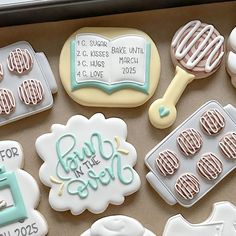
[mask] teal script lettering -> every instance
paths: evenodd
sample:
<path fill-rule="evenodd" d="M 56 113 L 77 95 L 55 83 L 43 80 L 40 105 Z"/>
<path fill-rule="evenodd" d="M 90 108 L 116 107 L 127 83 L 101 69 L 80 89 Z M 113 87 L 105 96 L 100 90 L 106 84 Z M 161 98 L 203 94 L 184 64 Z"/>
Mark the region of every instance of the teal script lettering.
<path fill-rule="evenodd" d="M 127 165 L 122 165 L 122 158 L 120 154 L 115 150 L 113 143 L 109 140 L 104 140 L 99 133 L 93 133 L 91 136 L 89 141 L 84 142 L 81 148 L 77 147 L 76 138 L 74 134 L 67 134 L 59 138 L 56 143 L 56 151 L 58 160 L 57 167 L 57 176 L 62 180 L 67 182 L 67 192 L 71 195 L 78 195 L 82 199 L 88 198 L 90 190 L 96 191 L 100 186 L 105 186 L 111 184 L 117 179 L 123 184 L 127 185 L 132 183 L 134 178 L 133 168 Z M 102 158 L 98 161 L 101 161 L 99 171 L 91 168 L 87 170 L 87 173 L 80 178 L 70 176 L 78 169 L 81 171 L 81 165 L 89 159 L 95 158 L 93 157 Z"/>

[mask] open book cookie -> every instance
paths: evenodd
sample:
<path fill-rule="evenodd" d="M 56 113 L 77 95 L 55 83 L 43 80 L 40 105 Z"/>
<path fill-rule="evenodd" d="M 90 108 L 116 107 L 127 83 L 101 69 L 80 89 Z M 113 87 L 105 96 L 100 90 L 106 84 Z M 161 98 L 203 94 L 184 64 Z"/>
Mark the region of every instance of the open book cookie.
<path fill-rule="evenodd" d="M 160 61 L 157 49 L 150 37 L 143 32 L 135 29 L 115 28 L 83 28 L 74 33 L 66 42 L 62 50 L 60 58 L 60 72 L 61 80 L 68 94 L 77 102 L 83 105 L 90 106 L 115 107 L 135 107 L 141 105 L 147 101 L 154 93 L 158 83 L 160 74 Z"/>

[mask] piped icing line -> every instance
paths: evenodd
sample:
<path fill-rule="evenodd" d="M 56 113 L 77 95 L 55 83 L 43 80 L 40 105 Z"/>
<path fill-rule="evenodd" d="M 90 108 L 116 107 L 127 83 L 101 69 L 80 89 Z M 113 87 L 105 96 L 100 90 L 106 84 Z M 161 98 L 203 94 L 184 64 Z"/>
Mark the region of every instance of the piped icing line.
<path fill-rule="evenodd" d="M 156 164 L 161 174 L 165 176 L 169 175 L 173 175 L 179 167 L 179 160 L 176 154 L 169 150 L 164 150 L 166 151 L 161 152 L 156 160 Z"/>
<path fill-rule="evenodd" d="M 19 74 L 21 74 L 31 69 L 33 64 L 33 59 L 30 53 L 27 49 L 16 48 L 15 50 L 11 51 L 8 57 L 7 61 L 8 69 L 12 72 L 16 72 Z"/>
<path fill-rule="evenodd" d="M 12 111 L 16 106 L 15 99 L 12 92 L 11 91 L 7 89 L 1 88 L 0 91 L 0 114 L 3 115 L 7 114 L 7 115 L 11 113 Z"/>
<path fill-rule="evenodd" d="M 210 135 L 213 134 L 217 134 L 221 129 L 225 127 L 225 120 L 221 113 L 216 109 L 211 109 L 204 113 L 202 117 L 200 118 L 200 122 L 205 131 Z"/>
<path fill-rule="evenodd" d="M 230 133 L 224 136 L 219 143 L 219 146 L 224 155 L 230 159 L 236 159 L 236 134 L 235 132 L 231 132 L 233 133 Z"/>
<path fill-rule="evenodd" d="M 206 179 L 211 180 L 217 179 L 219 175 L 223 170 L 223 165 L 222 161 L 218 158 L 212 153 L 207 153 L 203 155 L 197 164 L 198 169 L 201 175 L 206 178 Z"/>
<path fill-rule="evenodd" d="M 197 193 L 199 193 L 200 189 L 200 183 L 197 177 L 194 175 L 190 173 L 186 173 L 186 174 L 181 175 L 178 179 L 175 185 L 175 189 L 180 196 L 187 200 L 190 200 L 194 198 Z"/>
<path fill-rule="evenodd" d="M 0 82 L 2 80 L 4 76 L 4 72 L 2 64 L 0 62 Z"/>
<path fill-rule="evenodd" d="M 58 196 L 62 196 L 63 195 L 64 187 L 65 184 L 63 182 L 52 176 L 50 176 L 50 181 L 55 184 L 60 184 L 60 186 L 58 192 Z"/>
<path fill-rule="evenodd" d="M 36 105 L 42 101 L 44 96 L 44 90 L 41 82 L 37 80 L 33 79 L 29 79 L 24 81 L 23 82 L 18 89 L 18 93 L 21 100 L 23 102 L 27 105 Z"/>
<path fill-rule="evenodd" d="M 192 128 L 185 130 L 181 132 L 177 139 L 177 142 L 181 149 L 184 153 L 186 156 L 193 155 L 201 148 L 203 140 L 202 141 L 202 137 L 199 132 Z"/>
<path fill-rule="evenodd" d="M 129 151 L 125 149 L 121 148 L 120 147 L 120 137 L 116 136 L 114 137 L 116 144 L 116 148 L 119 153 L 127 155 L 129 154 Z"/>
<path fill-rule="evenodd" d="M 224 37 L 220 35 L 214 37 L 214 30 L 215 30 L 214 26 L 205 24 L 205 26 L 201 29 L 203 25 L 200 21 L 196 20 L 190 22 L 183 26 L 177 34 L 172 42 L 171 46 L 175 48 L 182 37 L 184 37 L 181 43 L 177 47 L 175 52 L 175 56 L 177 60 L 181 60 L 188 55 L 189 52 L 191 52 L 190 56 L 187 61 L 186 66 L 190 70 L 194 68 L 204 57 L 208 55 L 205 64 L 205 72 L 210 72 L 215 69 L 215 68 L 219 63 L 224 54 L 222 50 L 218 56 L 217 53 L 221 49 L 224 42 Z M 199 43 L 198 47 L 195 50 L 196 43 Z M 206 37 L 202 36 L 207 33 Z M 192 27 L 190 31 L 187 30 Z M 191 40 L 191 41 L 188 45 L 187 43 Z M 194 50 L 196 51 L 191 51 Z"/>

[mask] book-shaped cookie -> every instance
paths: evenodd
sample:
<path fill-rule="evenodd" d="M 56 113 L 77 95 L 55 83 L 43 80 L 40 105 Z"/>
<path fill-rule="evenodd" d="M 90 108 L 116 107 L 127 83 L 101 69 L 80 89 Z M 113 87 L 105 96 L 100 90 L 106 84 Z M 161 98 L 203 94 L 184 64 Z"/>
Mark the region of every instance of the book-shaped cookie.
<path fill-rule="evenodd" d="M 157 49 L 150 37 L 138 30 L 134 29 L 112 28 L 82 28 L 71 36 L 66 42 L 62 50 L 60 58 L 60 74 L 62 82 L 68 94 L 77 102 L 83 105 L 91 106 L 120 107 L 133 107 L 141 105 L 149 99 L 155 91 L 159 80 L 160 70 L 160 61 Z"/>

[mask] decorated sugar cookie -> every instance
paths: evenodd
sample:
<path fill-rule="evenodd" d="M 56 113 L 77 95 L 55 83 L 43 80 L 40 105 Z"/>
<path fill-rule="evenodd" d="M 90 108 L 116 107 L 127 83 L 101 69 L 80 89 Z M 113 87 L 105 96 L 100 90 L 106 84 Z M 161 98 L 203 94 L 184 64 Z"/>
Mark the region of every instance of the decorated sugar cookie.
<path fill-rule="evenodd" d="M 236 87 L 236 26 L 232 31 L 229 37 L 228 42 L 228 46 L 229 52 L 227 58 L 227 67 L 226 67 L 229 74 L 231 78 L 232 85 L 235 87 Z"/>
<path fill-rule="evenodd" d="M 236 128 L 236 108 L 229 104 L 223 108 L 217 101 L 209 101 L 201 107 L 174 130 L 162 141 L 157 144 L 146 156 L 145 163 L 150 170 L 146 177 L 151 186 L 159 193 L 168 204 L 173 205 L 177 203 L 185 207 L 191 207 L 202 198 L 218 184 L 223 179 L 236 168 L 236 133 L 234 132 Z"/>
<path fill-rule="evenodd" d="M 60 65 L 59 65 L 61 81 L 66 91 L 71 98 L 80 104 L 88 106 L 111 107 L 134 107 L 139 106 L 146 102 L 154 93 L 159 82 L 160 70 L 160 58 L 156 46 L 150 37 L 142 31 L 136 29 L 103 27 L 99 28 L 92 27 L 90 28 L 83 28 L 77 31 L 67 39 L 62 49 L 60 57 Z"/>
<path fill-rule="evenodd" d="M 14 141 L 1 141 L 0 144 L 0 236 L 24 236 L 28 235 L 43 236 L 47 234 L 48 230 L 47 224 L 43 216 L 37 211 L 35 209 L 38 205 L 40 194 L 38 186 L 36 182 L 31 175 L 21 169 L 23 165 L 23 154 L 21 145 Z"/>
<path fill-rule="evenodd" d="M 41 180 L 46 186 L 50 187 L 49 202 L 52 208 L 58 211 L 63 211 L 70 210 L 72 214 L 78 215 L 86 209 L 94 213 L 101 213 L 111 204 L 119 205 L 123 203 L 124 197 L 137 191 L 140 186 L 140 179 L 133 167 L 136 163 L 137 157 L 136 151 L 134 147 L 126 141 L 127 133 L 127 126 L 123 120 L 116 118 L 112 118 L 106 119 L 102 114 L 98 113 L 93 116 L 89 119 L 79 115 L 71 117 L 66 125 L 62 125 L 56 124 L 51 127 L 51 133 L 45 134 L 39 137 L 36 142 L 36 148 L 39 155 L 44 162 L 40 169 L 39 174 Z"/>
<path fill-rule="evenodd" d="M 194 224 L 190 223 L 180 215 L 175 216 L 170 218 L 167 223 L 164 231 L 163 236 L 197 236 L 201 235 L 214 236 L 236 236 L 236 229 L 235 225 L 236 219 L 236 207 L 229 202 L 220 202 L 214 204 L 213 210 L 210 217 L 204 222 L 198 224 Z"/>
<path fill-rule="evenodd" d="M 90 229 L 89 229 L 80 235 L 83 236 L 119 236 L 156 236 L 156 235 L 147 229 L 144 228 L 141 223 L 134 219 L 130 217 L 122 215 L 113 215 L 115 216 L 110 216 L 100 219 L 93 224 Z"/>
<path fill-rule="evenodd" d="M 194 20 L 181 27 L 173 37 L 171 45 L 171 56 L 173 63 L 176 67 L 176 75 L 167 89 L 163 97 L 155 101 L 149 108 L 149 117 L 150 121 L 154 127 L 162 129 L 169 127 L 175 122 L 177 114 L 176 104 L 184 91 L 187 85 L 195 79 L 200 79 L 208 77 L 219 69 L 224 53 L 224 37 L 217 31 L 213 25 L 203 23 L 198 20 Z"/>
<path fill-rule="evenodd" d="M 57 92 L 57 85 L 48 61 L 43 52 L 35 52 L 31 45 L 27 42 L 21 41 L 2 48 L 0 48 L 0 126 L 1 126 L 49 109 L 53 106 L 53 94 Z"/>

